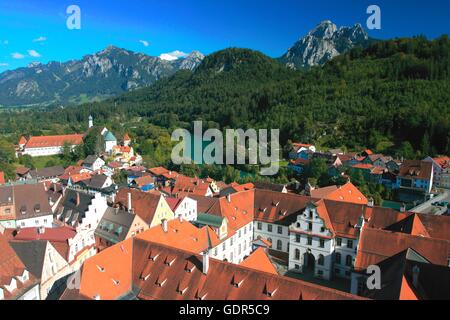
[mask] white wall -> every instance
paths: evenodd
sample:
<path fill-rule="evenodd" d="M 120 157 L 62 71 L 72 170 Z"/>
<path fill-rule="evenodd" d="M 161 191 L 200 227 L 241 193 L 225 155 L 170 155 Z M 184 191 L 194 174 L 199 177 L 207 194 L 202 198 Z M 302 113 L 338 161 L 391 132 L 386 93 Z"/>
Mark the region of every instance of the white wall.
<path fill-rule="evenodd" d="M 211 257 L 220 260 L 226 260 L 231 263 L 238 264 L 242 262 L 245 257 L 249 256 L 252 252 L 253 230 L 253 222 L 251 222 L 245 226 L 237 231 L 233 236 L 224 241 L 219 245 L 211 250 L 210 253 Z"/>
<path fill-rule="evenodd" d="M 24 219 L 18 219 L 16 222 L 17 227 L 24 228 L 32 228 L 39 227 L 52 228 L 53 226 L 53 214 L 43 216 L 34 218 Z M 20 213 L 17 215 L 20 216 Z"/>

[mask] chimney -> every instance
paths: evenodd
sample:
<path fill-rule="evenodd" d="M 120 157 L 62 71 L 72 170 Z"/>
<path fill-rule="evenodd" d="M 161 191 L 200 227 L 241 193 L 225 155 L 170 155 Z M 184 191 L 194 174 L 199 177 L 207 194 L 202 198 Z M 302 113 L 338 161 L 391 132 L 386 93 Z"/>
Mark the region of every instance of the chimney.
<path fill-rule="evenodd" d="M 413 285 L 417 290 L 419 283 L 420 269 L 417 265 L 415 266 L 414 266 L 412 270 L 413 274 Z"/>
<path fill-rule="evenodd" d="M 132 210 L 132 195 L 130 191 L 128 194 L 128 211 L 131 212 Z"/>
<path fill-rule="evenodd" d="M 165 218 L 162 222 L 163 231 L 166 233 L 168 233 L 168 222 Z"/>
<path fill-rule="evenodd" d="M 406 207 L 405 203 L 402 203 L 401 208 L 400 206 L 400 211 L 401 213 L 405 213 L 406 211 Z"/>
<path fill-rule="evenodd" d="M 203 274 L 207 275 L 209 270 L 209 252 L 208 250 L 204 252 L 202 256 L 202 270 Z"/>
<path fill-rule="evenodd" d="M 79 206 L 81 201 L 80 198 L 80 194 L 78 191 L 76 194 L 76 206 Z"/>
<path fill-rule="evenodd" d="M 375 203 L 373 198 L 371 198 L 373 197 L 369 198 L 368 203 L 368 207 L 374 207 Z"/>
<path fill-rule="evenodd" d="M 228 194 L 227 196 L 227 200 L 230 204 L 231 202 L 231 194 Z"/>

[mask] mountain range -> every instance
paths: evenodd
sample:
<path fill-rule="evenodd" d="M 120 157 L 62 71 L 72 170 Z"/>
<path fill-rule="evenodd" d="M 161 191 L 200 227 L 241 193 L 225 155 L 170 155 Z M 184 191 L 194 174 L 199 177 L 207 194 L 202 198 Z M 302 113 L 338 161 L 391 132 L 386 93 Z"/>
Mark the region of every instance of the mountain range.
<path fill-rule="evenodd" d="M 170 61 L 123 49 L 114 46 L 110 46 L 105 49 L 92 55 L 88 55 L 79 60 L 74 60 L 66 62 L 51 62 L 47 64 L 33 63 L 27 67 L 0 73 L 0 106 L 48 105 L 53 104 L 80 104 L 88 102 L 101 100 L 143 87 L 147 87 L 162 79 L 170 76 L 181 70 L 194 70 L 201 64 L 205 57 L 202 53 L 195 51 L 185 58 Z M 367 47 L 373 41 L 359 23 L 352 27 L 338 27 L 330 21 L 324 21 L 318 25 L 304 37 L 297 42 L 281 57 L 276 61 L 293 69 L 306 69 L 324 64 L 335 57 L 357 46 Z"/>

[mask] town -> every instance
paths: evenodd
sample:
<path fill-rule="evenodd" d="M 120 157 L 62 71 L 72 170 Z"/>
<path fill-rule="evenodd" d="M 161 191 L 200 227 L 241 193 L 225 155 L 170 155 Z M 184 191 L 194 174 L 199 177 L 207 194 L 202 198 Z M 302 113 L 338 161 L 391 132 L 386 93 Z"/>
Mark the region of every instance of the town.
<path fill-rule="evenodd" d="M 336 150 L 319 151 L 313 144 L 290 142 L 286 168 L 299 178 L 288 184 L 254 181 L 246 183 L 217 181 L 213 178 L 190 176 L 165 167 L 147 167 L 141 155 L 134 151 L 132 134 L 117 138 L 108 128 L 98 128 L 103 142 L 99 153 L 89 155 L 75 165 L 38 168 L 17 167 L 15 179 L 6 179 L 0 171 L 0 300 L 176 300 L 271 300 L 419 300 L 448 299 L 450 295 L 450 222 L 449 212 L 450 157 L 416 160 L 400 159 L 366 150 L 355 152 Z M 67 150 L 74 150 L 95 127 L 93 117 L 89 117 L 88 130 L 83 134 L 21 137 L 16 146 L 16 157 L 38 157 L 61 155 Z M 366 285 L 373 265 L 381 270 L 379 288 L 371 289 Z M 368 184 L 380 187 L 374 198 Z M 323 183 L 322 172 L 333 178 Z M 79 277 L 78 285 L 70 285 L 74 277 Z"/>

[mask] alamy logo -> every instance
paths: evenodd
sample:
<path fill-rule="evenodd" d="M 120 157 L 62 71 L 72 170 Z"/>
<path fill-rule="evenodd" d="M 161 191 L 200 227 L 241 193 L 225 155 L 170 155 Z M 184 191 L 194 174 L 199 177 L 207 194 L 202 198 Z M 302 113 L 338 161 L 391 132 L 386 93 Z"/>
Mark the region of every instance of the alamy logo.
<path fill-rule="evenodd" d="M 379 266 L 375 265 L 372 265 L 367 268 L 367 274 L 370 275 L 366 283 L 368 289 L 371 290 L 381 290 L 381 270 Z"/>
<path fill-rule="evenodd" d="M 371 14 L 367 20 L 367 28 L 370 30 L 376 30 L 374 29 L 380 30 L 381 28 L 381 10 L 379 6 L 375 5 L 372 5 L 367 8 L 367 14 Z"/>
<path fill-rule="evenodd" d="M 241 164 L 259 165 L 269 167 L 261 167 L 260 174 L 267 176 L 277 175 L 279 169 L 280 153 L 279 133 L 279 129 L 274 129 L 270 130 L 270 142 L 267 128 L 256 131 L 255 129 L 249 129 L 245 131 L 242 129 L 226 129 L 224 142 L 224 135 L 219 129 L 210 129 L 203 133 L 203 128 L 202 121 L 196 121 L 194 124 L 194 138 L 187 129 L 177 129 L 172 134 L 172 141 L 179 142 L 174 148 L 172 152 L 172 162 L 177 165 L 186 164 L 204 164 L 211 165 L 215 164 L 219 165 L 228 164 L 228 165 Z"/>
<path fill-rule="evenodd" d="M 75 5 L 71 5 L 67 8 L 66 13 L 69 15 L 66 22 L 67 28 L 70 30 L 80 30 L 81 28 L 81 10 L 79 6 Z"/>

